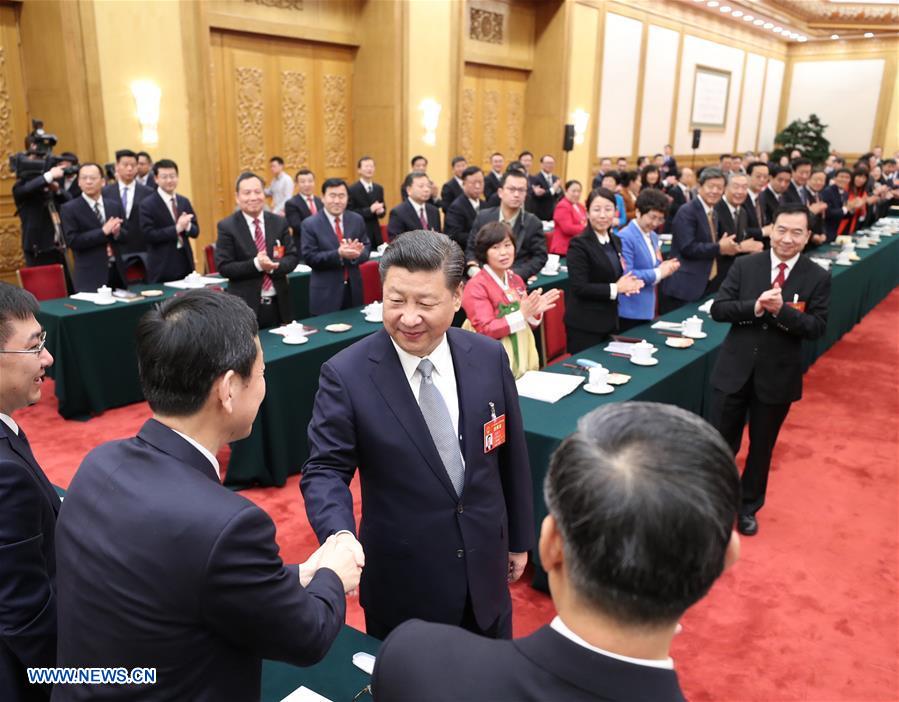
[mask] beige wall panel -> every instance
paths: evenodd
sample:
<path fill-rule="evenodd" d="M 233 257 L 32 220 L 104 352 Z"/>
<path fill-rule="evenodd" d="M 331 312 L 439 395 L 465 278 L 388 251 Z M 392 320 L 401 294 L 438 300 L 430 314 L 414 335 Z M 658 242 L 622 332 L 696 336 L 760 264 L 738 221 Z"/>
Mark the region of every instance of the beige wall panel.
<path fill-rule="evenodd" d="M 534 58 L 534 38 L 537 6 L 531 2 L 518 2 L 503 0 L 471 0 L 465 3 L 462 26 L 463 36 L 463 53 L 464 61 L 503 67 L 522 69 L 532 69 Z M 473 39 L 470 30 L 473 10 L 476 14 L 478 11 L 505 16 L 503 38 L 502 42 Z"/>
<path fill-rule="evenodd" d="M 764 94 L 764 98 L 762 106 L 759 131 L 758 149 L 769 151 L 773 148 L 774 138 L 777 132 L 777 123 L 785 66 L 784 62 L 770 58 L 767 63 Z"/>
<path fill-rule="evenodd" d="M 516 70 L 467 64 L 464 71 L 460 117 L 460 152 L 473 165 L 478 165 L 486 170 L 490 168 L 489 157 L 495 151 L 503 153 L 507 162 L 515 158 L 524 147 L 524 108 L 527 85 L 527 72 Z"/>
<path fill-rule="evenodd" d="M 632 150 L 643 22 L 607 12 L 605 22 L 601 91 L 598 128 L 597 157 L 629 155 Z"/>
<path fill-rule="evenodd" d="M 880 90 L 871 87 L 881 85 L 885 66 L 884 59 L 862 60 L 797 62 L 793 64 L 786 120 L 805 119 L 812 113 L 816 114 L 828 127 L 825 133 L 832 147 L 842 152 L 865 152 L 872 143 Z"/>
<path fill-rule="evenodd" d="M 640 125 L 639 154 L 648 155 L 662 152 L 663 147 L 668 141 L 672 116 L 675 82 L 674 77 L 679 39 L 678 32 L 651 24 L 648 31 L 648 40 L 644 80 L 642 112 Z"/>
<path fill-rule="evenodd" d="M 748 150 L 754 150 L 758 131 L 760 110 L 765 73 L 765 57 L 750 52 L 747 56 L 742 101 L 740 112 L 740 123 L 737 140 L 737 150 L 742 152 Z"/>
<path fill-rule="evenodd" d="M 594 102 L 594 87 L 598 79 L 596 62 L 592 58 L 596 56 L 600 16 L 599 10 L 591 6 L 576 4 L 572 7 L 571 28 L 571 42 L 568 109 L 565 119 L 566 123 L 573 123 L 573 115 L 579 109 L 590 115 L 582 143 L 575 145 L 573 150 L 568 154 L 564 172 L 558 169 L 563 179 L 577 179 L 583 182 L 590 178 L 590 137 L 597 118 Z M 556 153 L 557 161 L 560 154 Z"/>

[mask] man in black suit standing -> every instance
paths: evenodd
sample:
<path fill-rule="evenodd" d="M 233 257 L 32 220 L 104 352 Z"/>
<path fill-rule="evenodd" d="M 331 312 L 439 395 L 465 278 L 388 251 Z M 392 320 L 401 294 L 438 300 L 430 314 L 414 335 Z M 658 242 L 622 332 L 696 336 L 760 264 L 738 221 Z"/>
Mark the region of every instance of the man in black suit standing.
<path fill-rule="evenodd" d="M 484 190 L 483 195 L 485 200 L 489 200 L 492 195 L 499 189 L 503 173 L 504 161 L 503 154 L 496 152 L 491 155 L 490 160 L 491 170 L 485 175 Z"/>
<path fill-rule="evenodd" d="M 801 157 L 793 160 L 790 165 L 791 171 L 791 180 L 783 194 L 782 201 L 785 204 L 789 202 L 807 204 L 809 196 L 806 187 L 807 183 L 812 171 L 812 163 L 810 159 Z"/>
<path fill-rule="evenodd" d="M 217 271 L 229 280 L 228 292 L 242 298 L 256 315 L 260 329 L 273 327 L 293 320 L 287 276 L 297 266 L 298 260 L 294 239 L 284 218 L 265 211 L 264 183 L 260 177 L 245 171 L 236 180 L 236 199 L 238 210 L 218 223 L 215 256 Z"/>
<path fill-rule="evenodd" d="M 760 252 L 764 249 L 763 239 L 761 229 L 757 227 L 751 211 L 747 206 L 748 194 L 748 178 L 744 173 L 732 172 L 728 178 L 723 198 L 715 205 L 715 212 L 719 225 L 719 230 L 725 234 L 733 234 L 737 247 L 737 256 Z M 734 258 L 730 257 L 722 257 L 720 275 L 724 278 Z"/>
<path fill-rule="evenodd" d="M 526 204 L 526 209 L 542 221 L 552 221 L 556 203 L 561 196 L 563 188 L 558 176 L 554 175 L 555 161 L 553 157 L 547 154 L 540 159 L 541 168 L 540 172 L 529 177 L 530 194 Z"/>
<path fill-rule="evenodd" d="M 55 527 L 61 501 L 34 456 L 24 432 L 10 415 L 39 401 L 46 370 L 54 361 L 45 347 L 45 335 L 35 317 L 39 310 L 38 302 L 31 293 L 0 281 L 0 574 L 0 694 L 5 702 L 38 702 L 50 699 L 49 687 L 28 684 L 26 668 L 55 666 L 57 633 Z"/>
<path fill-rule="evenodd" d="M 430 181 L 426 173 L 413 171 L 408 174 L 404 182 L 404 188 L 408 196 L 405 200 L 390 211 L 387 230 L 390 240 L 407 231 L 422 230 L 428 230 L 441 231 L 440 214 L 438 208 L 429 202 L 430 192 Z"/>
<path fill-rule="evenodd" d="M 209 290 L 194 290 L 169 299 L 147 312 L 138 323 L 136 348 L 142 389 L 153 413 L 135 437 L 107 443 L 88 453 L 70 484 L 57 526 L 60 667 L 153 667 L 157 677 L 154 685 L 60 685 L 53 691 L 56 700 L 259 700 L 262 658 L 309 666 L 323 658 L 345 622 L 345 593 L 357 586 L 361 565 L 352 551 L 333 538 L 298 567 L 281 562 L 272 519 L 248 499 L 224 487 L 216 455 L 227 443 L 248 436 L 265 392 L 264 365 L 254 313 L 235 297 Z"/>
<path fill-rule="evenodd" d="M 497 207 L 480 210 L 471 228 L 465 250 L 470 276 L 476 274 L 478 265 L 473 246 L 478 231 L 488 222 L 499 221 L 506 223 L 512 228 L 515 236 L 515 261 L 512 269 L 527 283 L 531 277 L 536 276 L 545 264 L 548 258 L 546 239 L 541 222 L 532 214 L 525 211 L 523 207 L 528 191 L 528 178 L 523 172 L 515 170 L 507 170 L 498 193 L 501 204 Z"/>
<path fill-rule="evenodd" d="M 410 161 L 411 173 L 427 173 L 428 160 L 424 155 L 414 155 Z M 401 201 L 405 201 L 408 197 L 406 180 L 405 178 L 400 188 L 401 192 Z M 433 196 L 435 195 L 429 191 L 428 199 L 436 206 L 436 200 Z"/>
<path fill-rule="evenodd" d="M 120 200 L 124 211 L 126 228 L 129 233 L 128 239 L 122 246 L 122 256 L 127 258 L 127 254 L 136 254 L 145 253 L 147 249 L 140 221 L 140 208 L 142 201 L 154 193 L 151 189 L 142 185 L 136 181 L 137 169 L 137 154 L 130 149 L 122 149 L 115 152 L 115 164 L 116 182 L 107 185 L 101 190 L 104 198 Z"/>
<path fill-rule="evenodd" d="M 64 170 L 63 165 L 56 165 L 40 175 L 23 177 L 19 176 L 11 189 L 20 221 L 22 234 L 22 246 L 26 267 L 56 264 L 63 264 L 68 280 L 68 267 L 65 254 L 66 242 L 59 219 L 59 213 L 64 205 L 72 199 L 70 193 L 63 188 Z"/>
<path fill-rule="evenodd" d="M 153 165 L 157 190 L 141 202 L 141 224 L 147 248 L 147 280 L 153 283 L 180 280 L 195 270 L 194 258 L 189 239 L 199 236 L 199 226 L 189 199 L 176 193 L 179 180 L 178 165 L 171 159 L 162 159 Z"/>
<path fill-rule="evenodd" d="M 137 173 L 136 180 L 142 185 L 151 189 L 155 189 L 156 184 L 152 169 L 153 165 L 152 159 L 149 153 L 145 151 L 139 151 L 137 154 Z"/>
<path fill-rule="evenodd" d="M 360 177 L 358 181 L 349 186 L 349 200 L 348 209 L 360 215 L 365 222 L 371 247 L 376 250 L 382 243 L 381 228 L 380 221 L 386 213 L 383 187 L 373 181 L 375 170 L 375 160 L 369 156 L 362 156 L 357 163 L 358 172 Z"/>
<path fill-rule="evenodd" d="M 455 200 L 447 211 L 445 219 L 444 232 L 460 245 L 463 251 L 465 250 L 471 228 L 478 213 L 484 205 L 481 195 L 484 184 L 484 178 L 481 169 L 476 166 L 469 166 L 462 172 L 463 193 Z"/>
<path fill-rule="evenodd" d="M 730 322 L 732 326 L 724 342 L 711 378 L 713 389 L 712 421 L 737 455 L 748 415 L 751 441 L 742 480 L 742 494 L 738 527 L 741 534 L 752 535 L 758 531 L 756 513 L 764 505 L 771 457 L 780 428 L 793 402 L 802 396 L 802 341 L 819 338 L 825 332 L 830 295 L 830 274 L 801 254 L 809 238 L 809 211 L 802 203 L 789 203 L 776 210 L 771 236 L 771 250 L 736 260 L 718 292 L 711 309 L 711 317 L 717 322 Z"/>
<path fill-rule="evenodd" d="M 463 194 L 462 179 L 462 174 L 467 167 L 467 162 L 464 156 L 457 156 L 452 159 L 451 166 L 452 164 L 453 175 L 447 182 L 443 184 L 441 191 L 441 208 L 445 213 L 456 199 Z"/>
<path fill-rule="evenodd" d="M 115 288 L 125 288 L 121 246 L 127 239 L 127 226 L 125 222 L 125 214 L 119 198 L 102 197 L 103 179 L 101 167 L 97 163 L 88 162 L 79 167 L 79 186 L 82 191 L 82 196 L 66 203 L 60 210 L 62 226 L 68 246 L 72 249 L 74 256 L 74 287 L 77 292 L 95 292 L 100 287 L 106 285 Z"/>
<path fill-rule="evenodd" d="M 788 166 L 774 166 L 769 168 L 769 181 L 767 186 L 760 195 L 760 202 L 763 212 L 765 224 L 772 224 L 774 220 L 774 212 L 784 203 L 784 199 L 791 183 L 792 173 Z"/>
<path fill-rule="evenodd" d="M 748 198 L 746 203 L 749 210 L 751 210 L 758 227 L 762 230 L 763 236 L 767 239 L 770 235 L 770 221 L 767 221 L 761 197 L 768 185 L 770 177 L 768 163 L 761 161 L 754 161 L 747 166 L 747 174 L 749 178 Z"/>
<path fill-rule="evenodd" d="M 640 402 L 610 403 L 581 418 L 576 432 L 564 440 L 551 458 L 543 489 L 548 511 L 540 530 L 539 550 L 557 614 L 550 624 L 525 637 L 510 641 L 485 639 L 448 625 L 411 621 L 399 626 L 380 646 L 372 679 L 372 692 L 377 700 L 427 700 L 431 702 L 454 702 L 458 700 L 544 700 L 571 702 L 684 702 L 670 652 L 680 617 L 707 593 L 721 573 L 738 559 L 740 537 L 732 531 L 739 499 L 739 477 L 727 446 L 713 427 L 694 414 L 671 405 Z M 678 461 L 670 461 L 671 451 L 678 451 Z"/>
<path fill-rule="evenodd" d="M 306 168 L 301 168 L 296 175 L 296 180 L 298 193 L 288 200 L 285 204 L 285 215 L 295 240 L 299 240 L 303 220 L 316 214 L 323 208 L 322 200 L 315 193 L 315 177 L 313 172 Z"/>

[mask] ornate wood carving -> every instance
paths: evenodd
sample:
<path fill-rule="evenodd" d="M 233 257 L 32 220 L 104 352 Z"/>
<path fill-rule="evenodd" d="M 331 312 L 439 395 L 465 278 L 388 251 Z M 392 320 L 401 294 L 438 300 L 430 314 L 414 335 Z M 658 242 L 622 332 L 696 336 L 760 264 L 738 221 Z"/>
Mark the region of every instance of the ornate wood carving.
<path fill-rule="evenodd" d="M 504 18 L 502 14 L 484 9 L 473 7 L 469 7 L 469 38 L 476 41 L 496 44 L 500 44 L 504 43 Z"/>
<path fill-rule="evenodd" d="M 522 119 L 523 97 L 521 93 L 511 91 L 507 93 L 507 127 L 506 132 L 508 143 L 507 149 L 509 153 L 516 153 L 520 150 L 523 139 L 523 124 Z"/>
<path fill-rule="evenodd" d="M 469 163 L 475 163 L 473 148 L 473 131 L 475 100 L 475 90 L 471 88 L 464 88 L 462 98 L 462 106 L 460 124 L 460 139 L 459 150 Z"/>
<path fill-rule="evenodd" d="M 235 71 L 237 103 L 236 107 L 239 167 L 241 171 L 247 170 L 261 174 L 265 167 L 263 124 L 263 70 L 255 67 L 236 67 Z"/>
<path fill-rule="evenodd" d="M 6 60 L 4 47 L 0 46 L 0 179 L 9 179 L 15 177 L 9 167 L 9 156 L 13 154 L 12 129 L 12 105 L 7 85 L 6 72 Z"/>
<path fill-rule="evenodd" d="M 292 10 L 303 10 L 303 0 L 245 0 L 247 3 L 276 8 Z"/>
<path fill-rule="evenodd" d="M 325 163 L 327 169 L 344 169 L 347 165 L 347 77 L 342 75 L 326 74 L 324 78 L 324 129 Z"/>
<path fill-rule="evenodd" d="M 502 150 L 497 134 L 499 111 L 500 93 L 496 90 L 485 90 L 482 107 L 482 117 L 481 121 L 483 126 L 482 136 L 483 134 L 482 146 L 484 151 L 482 161 L 484 163 L 489 163 L 490 156 L 493 152 Z"/>
<path fill-rule="evenodd" d="M 284 158 L 288 168 L 297 168 L 308 165 L 309 161 L 306 126 L 307 121 L 306 86 L 306 73 L 297 71 L 282 71 L 281 75 L 282 111 L 281 119 L 283 132 L 282 141 L 284 148 Z"/>
<path fill-rule="evenodd" d="M 14 271 L 24 266 L 24 257 L 22 249 L 19 224 L 18 220 L 7 220 L 4 222 L 0 222 L 0 271 Z"/>

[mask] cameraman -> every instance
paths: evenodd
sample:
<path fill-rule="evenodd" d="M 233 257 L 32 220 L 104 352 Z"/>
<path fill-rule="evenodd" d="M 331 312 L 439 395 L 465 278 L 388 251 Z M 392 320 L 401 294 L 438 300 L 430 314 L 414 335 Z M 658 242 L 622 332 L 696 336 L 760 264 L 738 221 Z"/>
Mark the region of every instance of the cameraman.
<path fill-rule="evenodd" d="M 27 267 L 54 264 L 62 264 L 66 274 L 67 287 L 72 290 L 65 255 L 65 244 L 59 216 L 59 209 L 72 198 L 62 187 L 65 171 L 64 164 L 58 164 L 38 176 L 27 175 L 18 177 L 12 191 L 22 230 L 22 246 Z M 27 158 L 40 161 L 41 156 L 32 152 Z"/>

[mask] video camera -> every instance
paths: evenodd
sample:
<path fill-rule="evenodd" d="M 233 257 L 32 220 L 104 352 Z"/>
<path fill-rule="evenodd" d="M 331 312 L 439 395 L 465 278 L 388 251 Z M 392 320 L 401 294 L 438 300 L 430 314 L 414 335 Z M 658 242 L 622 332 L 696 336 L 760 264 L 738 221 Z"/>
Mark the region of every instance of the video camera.
<path fill-rule="evenodd" d="M 58 143 L 56 135 L 45 133 L 42 120 L 32 119 L 32 131 L 26 139 L 27 150 L 9 156 L 10 169 L 20 178 L 27 179 L 39 176 L 68 159 L 52 154 L 53 147 Z M 64 169 L 64 175 L 69 176 L 78 173 L 78 165 L 75 163 Z"/>

